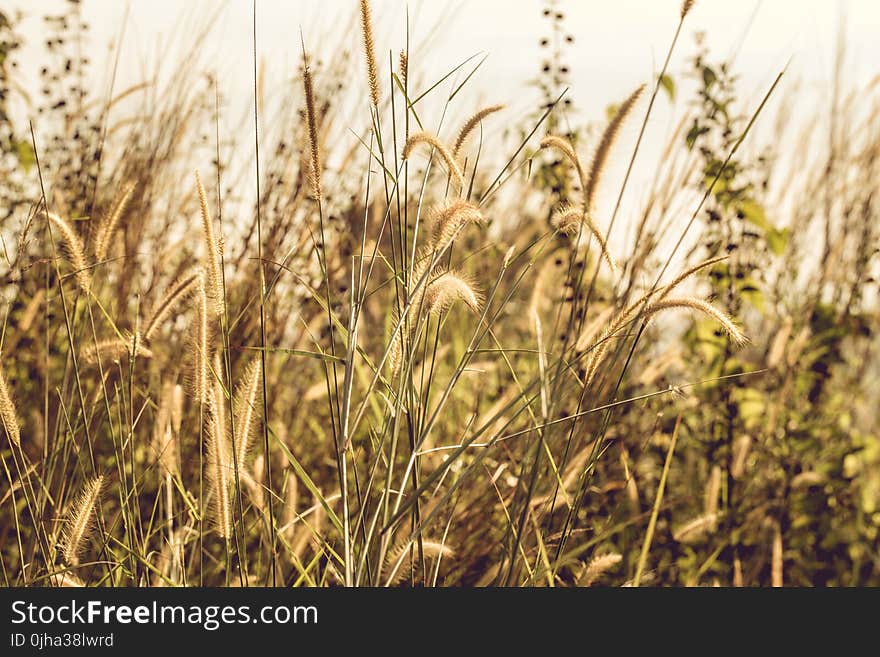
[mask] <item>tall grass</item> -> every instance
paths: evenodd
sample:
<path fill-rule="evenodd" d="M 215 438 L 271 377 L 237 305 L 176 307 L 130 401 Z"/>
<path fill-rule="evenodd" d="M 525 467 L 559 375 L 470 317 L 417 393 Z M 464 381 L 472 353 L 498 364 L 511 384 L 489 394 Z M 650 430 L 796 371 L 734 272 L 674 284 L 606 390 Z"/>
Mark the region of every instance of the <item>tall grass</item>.
<path fill-rule="evenodd" d="M 784 97 L 779 77 L 755 104 L 742 104 L 733 72 L 698 49 L 689 66 L 699 88 L 669 142 L 650 189 L 628 184 L 656 105 L 672 85 L 671 57 L 693 2 L 669 19 L 673 39 L 662 68 L 588 131 L 579 125 L 550 61 L 541 84 L 550 99 L 529 118 L 496 103 L 469 108 L 460 90 L 480 82 L 480 61 L 464 58 L 438 79 L 427 79 L 406 18 L 407 48 L 384 64 L 369 0 L 352 3 L 351 23 L 360 33 L 332 52 L 314 52 L 319 35 L 303 33 L 297 85 L 284 85 L 278 111 L 263 95 L 254 22 L 254 95 L 248 120 L 235 135 L 222 135 L 217 81 L 209 81 L 211 104 L 193 86 L 195 57 L 161 89 L 153 79 L 131 90 L 84 96 L 62 112 L 53 105 L 68 89 L 49 74 L 49 93 L 32 135 L 10 122 L 4 148 L 2 197 L 18 199 L 3 224 L 3 329 L 0 333 L 0 416 L 3 428 L 0 524 L 3 581 L 5 585 L 565 586 L 877 584 L 880 488 L 877 404 L 878 102 L 874 88 L 858 90 L 823 120 L 833 137 L 819 150 L 809 135 L 779 136 L 775 151 L 759 141 L 758 125 L 788 125 L 798 99 Z M 124 119 L 110 112 L 119 98 L 137 94 L 153 111 Z M 339 103 L 348 97 L 365 110 L 358 125 L 343 123 Z M 639 215 L 617 222 L 626 195 L 633 195 Z M 200 144 L 207 127 L 216 135 L 210 150 Z M 785 171 L 802 149 L 801 170 Z"/>

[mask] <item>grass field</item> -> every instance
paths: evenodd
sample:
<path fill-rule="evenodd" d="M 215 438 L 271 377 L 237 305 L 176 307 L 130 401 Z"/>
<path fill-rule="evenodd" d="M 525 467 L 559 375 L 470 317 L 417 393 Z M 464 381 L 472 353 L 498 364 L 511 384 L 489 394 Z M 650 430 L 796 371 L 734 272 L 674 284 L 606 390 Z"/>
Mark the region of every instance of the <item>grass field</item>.
<path fill-rule="evenodd" d="M 491 80 L 479 80 L 480 59 L 464 52 L 441 79 L 425 79 L 409 46 L 390 59 L 374 33 L 369 0 L 352 3 L 351 53 L 316 52 L 320 39 L 305 33 L 296 84 L 284 88 L 284 112 L 265 121 L 257 59 L 251 107 L 238 135 L 220 134 L 222 100 L 213 79 L 185 61 L 168 80 L 121 89 L 84 89 L 78 3 L 48 21 L 40 97 L 21 96 L 14 64 L 21 44 L 14 17 L 0 11 L 0 290 L 0 565 L 5 586 L 880 586 L 880 402 L 877 275 L 880 250 L 880 98 L 875 87 L 832 86 L 821 109 L 802 101 L 783 73 L 755 99 L 746 101 L 732 64 L 713 58 L 710 33 L 694 48 L 688 35 L 689 0 L 669 20 L 670 41 L 654 75 L 623 98 L 608 98 L 608 114 L 572 122 L 573 98 L 596 91 L 568 88 L 565 44 L 573 31 L 555 1 L 536 8 L 536 38 L 547 44 L 548 63 L 534 62 L 542 103 L 525 116 L 501 105 L 467 106 L 458 92 L 478 83 L 492 99 Z M 658 107 L 683 89 L 692 88 L 648 186 L 630 176 Z M 688 72 L 667 70 L 673 51 L 691 48 Z M 343 119 L 351 95 L 359 111 L 354 126 Z M 776 127 L 762 144 L 755 126 Z M 136 98 L 138 112 L 115 111 Z"/>

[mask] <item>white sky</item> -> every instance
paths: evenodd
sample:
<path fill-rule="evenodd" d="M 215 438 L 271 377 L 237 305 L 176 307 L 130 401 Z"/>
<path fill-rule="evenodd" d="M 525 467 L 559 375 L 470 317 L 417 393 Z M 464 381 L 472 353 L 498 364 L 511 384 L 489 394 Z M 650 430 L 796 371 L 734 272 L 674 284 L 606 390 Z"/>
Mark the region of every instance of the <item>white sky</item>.
<path fill-rule="evenodd" d="M 753 108 L 781 68 L 791 62 L 784 84 L 804 81 L 801 97 L 805 111 L 825 106 L 841 18 L 845 17 L 849 61 L 846 71 L 849 83 L 865 84 L 880 72 L 880 0 L 698 0 L 687 22 L 669 71 L 679 81 L 694 51 L 694 32 L 705 31 L 715 61 L 735 53 L 745 108 Z M 429 42 L 429 47 L 412 60 L 425 81 L 436 79 L 470 54 L 487 52 L 488 58 L 463 95 L 456 117 L 468 115 L 481 103 L 507 102 L 515 122 L 535 108 L 524 84 L 536 74 L 543 54 L 537 43 L 548 31 L 540 0 L 372 0 L 379 53 L 398 52 L 404 42 L 406 9 L 410 11 L 413 45 Z M 128 11 L 116 90 L 144 79 L 144 64 L 159 57 L 173 67 L 187 39 L 214 14 L 218 16 L 201 56 L 219 76 L 224 97 L 241 99 L 243 109 L 252 96 L 252 0 L 83 0 L 84 15 L 92 30 L 91 55 L 101 76 L 113 68 L 110 44 L 117 38 Z M 558 7 L 567 14 L 566 25 L 575 38 L 568 61 L 572 71 L 571 92 L 580 111 L 579 121 L 602 121 L 604 107 L 623 98 L 641 83 L 648 82 L 661 64 L 678 21 L 680 0 L 560 0 Z M 289 79 L 300 61 L 300 28 L 308 50 L 327 57 L 333 41 L 346 44 L 360 56 L 358 29 L 350 29 L 358 10 L 358 0 L 258 0 L 258 51 L 270 85 Z M 43 14 L 57 12 L 65 5 L 63 0 L 11 0 L 11 4 L 27 13 L 21 31 L 34 42 L 21 57 L 26 76 L 33 75 L 41 64 L 39 47 Z M 658 151 L 674 114 L 668 103 L 659 104 L 645 146 L 645 161 Z M 322 40 L 329 33 L 335 34 L 329 43 Z M 350 127 L 360 130 L 366 121 Z"/>
<path fill-rule="evenodd" d="M 680 69 L 692 50 L 694 31 L 707 31 L 714 55 L 723 56 L 733 51 L 746 34 L 736 60 L 746 87 L 759 87 L 792 58 L 792 71 L 811 81 L 828 80 L 841 12 L 846 15 L 853 80 L 864 80 L 876 74 L 880 50 L 880 1 L 867 0 L 698 0 L 687 22 L 673 70 Z M 413 23 L 413 40 L 417 43 L 434 34 L 429 58 L 420 62 L 423 69 L 441 72 L 471 53 L 484 52 L 490 54 L 474 87 L 491 88 L 495 94 L 512 95 L 535 73 L 541 53 L 536 42 L 546 32 L 539 0 L 372 0 L 380 52 L 401 47 L 405 27 L 404 14 L 408 5 Z M 219 11 L 219 18 L 206 45 L 205 56 L 222 70 L 224 82 L 233 91 L 250 87 L 251 0 L 83 0 L 85 18 L 92 25 L 94 61 L 109 64 L 107 46 L 119 34 L 123 13 L 130 12 L 121 58 L 122 83 L 138 78 L 143 60 L 159 53 L 172 58 L 183 37 L 204 18 Z M 566 23 L 576 40 L 572 50 L 573 89 L 581 107 L 594 112 L 646 79 L 663 56 L 677 21 L 680 0 L 561 0 L 560 6 L 567 15 Z M 259 49 L 271 71 L 295 68 L 298 57 L 300 27 L 304 30 L 307 48 L 321 50 L 317 35 L 344 28 L 357 10 L 357 0 L 258 0 Z M 11 0 L 12 6 L 26 11 L 25 35 L 39 36 L 42 25 L 40 15 L 63 7 L 63 0 Z M 358 33 L 353 30 L 346 41 L 357 48 Z M 434 30 L 443 15 L 449 18 L 440 30 Z"/>

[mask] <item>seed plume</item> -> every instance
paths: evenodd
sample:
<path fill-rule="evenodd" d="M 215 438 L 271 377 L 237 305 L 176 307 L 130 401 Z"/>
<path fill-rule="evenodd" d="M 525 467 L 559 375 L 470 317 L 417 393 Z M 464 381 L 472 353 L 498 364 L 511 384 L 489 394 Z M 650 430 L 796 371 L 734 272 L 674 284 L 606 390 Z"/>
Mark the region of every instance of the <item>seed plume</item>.
<path fill-rule="evenodd" d="M 322 198 L 321 171 L 321 163 L 317 122 L 312 75 L 304 53 L 304 63 L 303 80 L 307 120 L 310 155 L 310 164 L 309 181 L 314 199 L 319 202 Z"/>
<path fill-rule="evenodd" d="M 207 196 L 198 173 L 196 171 L 196 180 L 199 199 L 203 233 L 206 250 L 207 294 L 211 302 L 214 314 L 219 317 L 223 314 L 224 307 L 223 290 L 223 283 L 220 259 L 220 246 L 215 235 L 212 221 L 210 216 Z"/>
<path fill-rule="evenodd" d="M 254 358 L 248 366 L 233 398 L 233 407 L 235 419 L 235 433 L 238 467 L 243 470 L 249 452 L 257 423 L 261 386 L 261 362 L 259 358 Z"/>
<path fill-rule="evenodd" d="M 561 152 L 570 162 L 575 169 L 582 189 L 586 188 L 586 176 L 579 158 L 571 143 L 568 139 L 557 136 L 549 135 L 542 139 L 540 146 L 541 149 L 548 149 L 552 148 Z"/>
<path fill-rule="evenodd" d="M 686 15 L 690 12 L 693 7 L 695 3 L 695 0 L 684 0 L 681 7 L 681 18 L 684 19 Z"/>
<path fill-rule="evenodd" d="M 672 536 L 675 541 L 685 543 L 692 543 L 697 541 L 708 533 L 711 533 L 717 525 L 718 517 L 717 513 L 704 514 L 697 517 L 674 530 Z"/>
<path fill-rule="evenodd" d="M 405 50 L 401 50 L 399 56 L 399 70 L 401 84 L 405 89 L 407 85 L 408 63 L 408 58 L 407 54 Z"/>
<path fill-rule="evenodd" d="M 504 109 L 504 105 L 499 104 L 486 107 L 478 111 L 469 119 L 464 124 L 460 130 L 457 137 L 452 150 L 453 157 L 457 158 L 463 145 L 470 135 L 483 119 L 492 114 Z"/>
<path fill-rule="evenodd" d="M 425 289 L 425 306 L 431 314 L 438 314 L 445 311 L 457 301 L 463 301 L 473 312 L 479 312 L 480 302 L 480 296 L 474 289 L 470 282 L 462 275 L 453 271 L 447 271 L 435 278 Z"/>
<path fill-rule="evenodd" d="M 99 359 L 108 359 L 112 362 L 121 362 L 128 359 L 132 355 L 139 358 L 153 358 L 153 352 L 142 344 L 142 340 L 138 339 L 136 335 L 127 335 L 122 338 L 114 338 L 93 343 L 83 350 L 81 358 L 84 365 L 96 365 Z"/>
<path fill-rule="evenodd" d="M 85 252 L 80 237 L 70 224 L 60 216 L 50 212 L 47 216 L 50 223 L 58 229 L 67 254 L 74 271 L 75 278 L 80 288 L 85 292 L 89 292 L 91 285 L 91 273 L 85 257 Z"/>
<path fill-rule="evenodd" d="M 67 562 L 73 565 L 79 565 L 79 556 L 84 548 L 84 544 L 94 524 L 94 513 L 103 483 L 103 476 L 98 476 L 86 484 L 80 495 L 73 504 L 70 509 L 64 529 L 61 544 L 62 552 Z"/>
<path fill-rule="evenodd" d="M 553 215 L 552 224 L 561 233 L 570 235 L 579 233 L 583 225 L 597 239 L 603 256 L 613 273 L 617 270 L 617 265 L 610 253 L 604 236 L 589 214 L 585 214 L 581 209 L 570 206 L 563 206 Z"/>
<path fill-rule="evenodd" d="M 442 250 L 445 245 L 456 237 L 465 226 L 472 223 L 479 224 L 483 222 L 483 216 L 478 206 L 472 203 L 458 199 L 440 205 L 434 208 L 431 213 L 433 217 L 433 241 L 432 245 L 435 250 Z"/>
<path fill-rule="evenodd" d="M 221 537 L 228 538 L 232 537 L 231 524 L 232 513 L 231 496 L 230 461 L 226 433 L 217 418 L 212 416 L 207 423 L 207 476 L 213 498 L 213 513 L 214 525 Z"/>
<path fill-rule="evenodd" d="M 148 341 L 152 338 L 155 332 L 164 322 L 179 303 L 183 301 L 196 290 L 198 283 L 198 274 L 192 274 L 181 279 L 175 283 L 168 289 L 149 322 L 148 323 L 144 332 L 144 339 Z"/>
<path fill-rule="evenodd" d="M 610 553 L 594 557 L 587 566 L 583 574 L 579 579 L 578 584 L 583 587 L 590 587 L 606 572 L 622 561 L 622 555 L 615 553 Z"/>
<path fill-rule="evenodd" d="M 20 427 L 18 421 L 15 407 L 13 403 L 4 371 L 3 372 L 2 360 L 0 360 L 0 418 L 7 436 L 11 444 L 17 447 L 20 447 Z"/>
<path fill-rule="evenodd" d="M 719 323 L 735 344 L 742 345 L 748 342 L 748 338 L 744 335 L 732 319 L 714 305 L 696 297 L 679 297 L 659 300 L 651 304 L 645 311 L 645 316 L 650 316 L 659 311 L 671 308 L 686 308 L 696 310 L 710 317 Z"/>
<path fill-rule="evenodd" d="M 379 84 L 379 79 L 375 54 L 375 47 L 373 35 L 371 11 L 369 0 L 361 0 L 360 5 L 360 12 L 363 44 L 367 69 L 367 74 L 370 92 L 371 100 L 374 107 L 378 107 L 380 101 Z"/>
<path fill-rule="evenodd" d="M 587 213 L 591 210 L 594 204 L 599 184 L 611 150 L 622 125 L 630 113 L 644 90 L 644 84 L 638 88 L 623 102 L 606 128 L 593 157 L 584 191 L 584 197 Z"/>
<path fill-rule="evenodd" d="M 210 341 L 209 337 L 210 325 L 208 320 L 209 310 L 205 287 L 204 273 L 199 273 L 195 297 L 195 316 L 193 320 L 193 327 L 190 333 L 191 359 L 189 371 L 190 392 L 194 399 L 205 405 L 209 400 L 209 369 L 208 364 L 210 356 L 209 349 Z"/>
<path fill-rule="evenodd" d="M 416 146 L 423 143 L 429 145 L 438 152 L 443 160 L 450 175 L 454 178 L 459 189 L 464 189 L 464 179 L 460 168 L 448 148 L 435 136 L 426 132 L 419 132 L 410 136 L 407 140 L 403 149 L 402 158 L 407 160 Z"/>
<path fill-rule="evenodd" d="M 107 256 L 110 245 L 110 241 L 117 228 L 119 221 L 127 206 L 132 196 L 135 189 L 135 183 L 128 183 L 123 188 L 122 192 L 114 203 L 111 210 L 104 218 L 98 229 L 95 239 L 94 250 L 95 256 L 98 261 L 104 260 Z"/>

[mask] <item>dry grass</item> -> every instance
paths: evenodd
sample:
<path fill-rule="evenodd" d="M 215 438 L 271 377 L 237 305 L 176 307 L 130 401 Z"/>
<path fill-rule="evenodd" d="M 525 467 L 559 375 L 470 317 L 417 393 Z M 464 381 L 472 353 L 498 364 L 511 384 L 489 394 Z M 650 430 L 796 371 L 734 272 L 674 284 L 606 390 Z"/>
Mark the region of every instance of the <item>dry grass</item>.
<path fill-rule="evenodd" d="M 0 170 L 3 199 L 17 199 L 3 228 L 3 322 L 0 334 L 0 457 L 0 555 L 4 584 L 374 586 L 855 585 L 880 583 L 877 293 L 879 102 L 869 88 L 829 119 L 836 140 L 778 139 L 779 147 L 813 153 L 794 174 L 762 150 L 752 127 L 773 120 L 766 103 L 739 103 L 733 78 L 701 52 L 693 61 L 700 87 L 673 135 L 650 187 L 635 189 L 611 162 L 632 166 L 670 73 L 667 69 L 622 100 L 608 122 L 586 131 L 555 88 L 532 118 L 490 103 L 477 112 L 436 80 L 425 80 L 415 42 L 382 72 L 369 2 L 362 0 L 351 24 L 360 23 L 360 40 L 310 53 L 319 36 L 304 34 L 300 85 L 280 85 L 279 111 L 259 94 L 272 86 L 255 79 L 260 187 L 249 190 L 250 130 L 224 135 L 216 112 L 230 112 L 215 88 L 194 90 L 196 57 L 186 60 L 165 89 L 122 91 L 61 115 L 47 107 L 35 130 L 33 162 Z M 130 117 L 88 111 L 140 93 L 146 111 Z M 340 119 L 354 94 L 371 110 L 354 127 Z M 469 60 L 442 77 L 479 82 L 479 65 Z M 352 76 L 346 51 L 362 50 L 367 72 Z M 629 194 L 638 215 L 624 219 L 619 200 Z M 680 28 L 693 3 L 669 19 Z M 782 103 L 775 120 L 793 126 Z M 640 126 L 635 141 L 624 123 Z"/>

